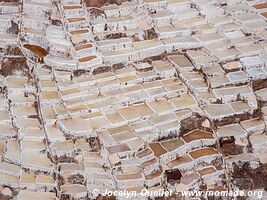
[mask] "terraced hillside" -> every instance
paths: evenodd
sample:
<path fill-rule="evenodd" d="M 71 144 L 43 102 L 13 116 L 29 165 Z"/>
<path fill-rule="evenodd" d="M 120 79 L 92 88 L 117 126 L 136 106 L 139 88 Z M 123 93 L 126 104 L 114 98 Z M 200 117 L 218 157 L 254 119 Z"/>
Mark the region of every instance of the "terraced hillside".
<path fill-rule="evenodd" d="M 53 200 L 58 199 L 127 199 L 115 192 L 109 197 L 103 197 L 105 192 L 124 191 L 132 192 L 131 199 L 156 199 L 155 192 L 172 193 L 171 197 L 162 197 L 166 199 L 219 199 L 213 195 L 205 198 L 205 193 L 193 193 L 187 196 L 181 193 L 187 191 L 215 192 L 250 191 L 249 195 L 235 199 L 266 199 L 267 181 L 267 137 L 266 133 L 267 113 L 267 4 L 264 0 L 135 0 L 131 1 L 59 0 L 1 0 L 0 5 L 0 193 L 0 199 L 16 199 L 20 200 L 37 199 Z"/>

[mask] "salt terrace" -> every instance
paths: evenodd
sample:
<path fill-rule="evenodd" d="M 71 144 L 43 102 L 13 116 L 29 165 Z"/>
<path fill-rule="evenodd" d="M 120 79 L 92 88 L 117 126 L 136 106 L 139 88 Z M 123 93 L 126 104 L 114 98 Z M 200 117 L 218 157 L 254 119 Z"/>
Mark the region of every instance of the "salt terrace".
<path fill-rule="evenodd" d="M 90 3 L 79 0 L 19 0 L 15 1 L 1 0 L 0 5 L 0 91 L 0 199 L 16 199 L 20 200 L 37 199 L 96 199 L 91 190 L 96 189 L 100 192 L 117 190 L 140 191 L 145 188 L 150 191 L 162 190 L 204 190 L 221 191 L 241 189 L 265 191 L 267 187 L 267 137 L 266 132 L 267 110 L 267 3 L 263 0 L 135 0 L 119 4 L 106 4 L 101 7 L 87 7 Z M 146 197 L 139 196 L 132 199 L 141 199 Z M 183 199 L 177 195 L 174 199 Z"/>

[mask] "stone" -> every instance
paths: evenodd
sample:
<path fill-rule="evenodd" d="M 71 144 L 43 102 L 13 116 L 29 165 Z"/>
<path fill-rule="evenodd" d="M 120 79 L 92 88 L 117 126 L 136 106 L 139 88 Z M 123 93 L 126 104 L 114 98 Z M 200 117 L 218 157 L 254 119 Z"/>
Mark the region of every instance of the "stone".
<path fill-rule="evenodd" d="M 12 195 L 12 190 L 11 192 L 10 188 L 6 187 L 2 189 L 1 192 L 4 196 L 8 196 L 11 197 Z"/>

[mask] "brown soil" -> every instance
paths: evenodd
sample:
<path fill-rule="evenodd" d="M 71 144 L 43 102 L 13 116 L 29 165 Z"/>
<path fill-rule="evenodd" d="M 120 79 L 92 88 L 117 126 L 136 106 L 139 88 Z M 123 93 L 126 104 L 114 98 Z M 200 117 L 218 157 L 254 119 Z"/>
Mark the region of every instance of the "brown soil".
<path fill-rule="evenodd" d="M 113 34 L 109 34 L 105 36 L 105 39 L 119 39 L 125 37 L 126 37 L 128 36 L 124 33 L 111 33 Z"/>
<path fill-rule="evenodd" d="M 57 178 L 58 184 L 60 186 L 65 184 L 65 180 L 64 179 L 62 175 L 61 177 L 60 173 Z"/>
<path fill-rule="evenodd" d="M 262 9 L 267 8 L 267 3 L 260 3 L 262 4 L 257 4 L 253 6 L 254 8 L 258 9 Z"/>
<path fill-rule="evenodd" d="M 83 176 L 80 174 L 76 174 L 74 175 L 70 175 L 72 176 L 68 177 L 68 182 L 72 184 L 79 184 L 84 185 L 86 181 L 85 180 L 84 176 Z"/>
<path fill-rule="evenodd" d="M 119 64 L 114 64 L 112 67 L 112 71 L 116 71 L 117 70 L 122 69 L 126 66 L 122 63 L 117 63 Z"/>
<path fill-rule="evenodd" d="M 213 122 L 216 127 L 221 126 L 222 126 L 235 123 L 239 123 L 241 121 L 247 120 L 253 118 L 259 117 L 261 114 L 261 113 L 260 109 L 256 109 L 253 113 L 254 114 L 251 114 L 248 112 L 241 114 L 236 114 L 232 116 L 226 117 L 225 116 L 222 120 L 218 121 L 220 120 L 214 120 Z"/>
<path fill-rule="evenodd" d="M 19 32 L 19 28 L 18 24 L 11 20 L 11 27 L 6 31 L 10 34 L 12 34 L 17 35 Z"/>
<path fill-rule="evenodd" d="M 254 91 L 262 89 L 267 87 L 267 79 L 262 79 L 264 80 L 256 80 L 252 82 L 253 89 Z"/>
<path fill-rule="evenodd" d="M 267 19 L 267 12 L 262 12 L 264 13 L 259 13 Z"/>
<path fill-rule="evenodd" d="M 6 50 L 5 48 L 0 48 L 0 54 L 5 54 Z"/>
<path fill-rule="evenodd" d="M 96 137 L 91 137 L 93 138 L 88 138 L 87 141 L 88 142 L 90 147 L 91 147 L 91 151 L 93 152 L 97 152 L 101 150 L 101 147 L 99 139 Z"/>
<path fill-rule="evenodd" d="M 115 4 L 122 5 L 120 4 L 127 1 L 131 1 L 129 0 L 84 0 L 85 3 L 87 7 L 100 7 L 111 4 Z"/>
<path fill-rule="evenodd" d="M 104 67 L 99 67 L 93 70 L 95 71 L 91 72 L 93 73 L 93 75 L 101 74 L 102 73 L 109 72 L 111 70 L 109 66 L 102 66 Z"/>
<path fill-rule="evenodd" d="M 89 71 L 82 69 L 77 70 L 73 71 L 74 77 L 79 77 L 79 76 L 88 74 L 89 75 L 90 74 Z"/>
<path fill-rule="evenodd" d="M 100 9 L 94 8 L 90 8 L 89 11 L 92 16 L 97 17 L 103 15 L 104 15 L 104 11 Z"/>
<path fill-rule="evenodd" d="M 229 136 L 227 137 L 223 137 L 219 139 L 220 146 L 223 147 L 223 145 L 228 144 L 234 143 L 235 141 L 235 140 L 234 136 Z"/>
<path fill-rule="evenodd" d="M 6 196 L 0 193 L 0 200 L 11 200 L 12 198 L 13 197 Z"/>
<path fill-rule="evenodd" d="M 68 194 L 61 194 L 60 197 L 61 200 L 71 200 L 72 199 L 70 195 Z"/>
<path fill-rule="evenodd" d="M 82 30 L 71 31 L 70 33 L 73 35 L 77 35 L 86 33 L 90 32 L 86 29 L 80 29 Z"/>
<path fill-rule="evenodd" d="M 63 25 L 61 24 L 63 23 L 59 20 L 53 20 L 52 18 L 52 25 L 59 26 Z"/>
<path fill-rule="evenodd" d="M 153 70 L 153 66 L 150 67 L 142 69 L 135 69 L 139 72 L 147 72 Z"/>
<path fill-rule="evenodd" d="M 226 156 L 234 155 L 238 155 L 243 153 L 243 151 L 242 147 L 237 145 L 233 142 L 231 143 L 224 143 L 221 148 L 222 149 L 222 153 Z"/>
<path fill-rule="evenodd" d="M 182 175 L 179 169 L 172 169 L 170 170 L 166 170 L 165 173 L 167 178 L 167 182 L 169 183 L 174 181 L 176 182 L 177 180 L 181 180 L 182 176 Z"/>
<path fill-rule="evenodd" d="M 58 157 L 56 159 L 57 164 L 58 163 L 77 163 L 77 162 L 74 158 L 66 156 L 66 155 Z"/>
<path fill-rule="evenodd" d="M 31 51 L 39 57 L 43 59 L 48 53 L 47 52 L 45 49 L 39 46 L 26 44 L 27 45 L 24 45 L 25 48 Z"/>
<path fill-rule="evenodd" d="M 193 159 L 195 159 L 199 158 L 203 156 L 206 156 L 216 154 L 218 153 L 215 149 L 211 148 L 203 148 L 205 149 L 200 149 L 194 150 L 189 153 Z"/>
<path fill-rule="evenodd" d="M 201 116 L 197 113 L 193 113 L 193 115 L 192 116 L 185 119 L 181 120 L 181 135 L 183 135 L 193 130 L 197 129 L 201 129 L 201 125 L 204 120 L 205 122 L 205 117 Z"/>
<path fill-rule="evenodd" d="M 6 98 L 7 94 L 7 88 L 5 85 L 4 87 L 0 87 L 0 98 Z"/>
<path fill-rule="evenodd" d="M 223 169 L 222 164 L 223 166 L 223 162 L 221 158 L 218 158 L 214 160 L 210 163 L 218 170 L 222 170 Z"/>
<path fill-rule="evenodd" d="M 6 77 L 10 75 L 13 75 L 15 71 L 21 71 L 22 73 L 22 75 L 30 77 L 29 76 L 29 68 L 26 62 L 26 58 L 24 57 L 20 57 L 16 58 L 6 58 L 4 59 L 1 67 L 0 74 Z"/>
<path fill-rule="evenodd" d="M 83 7 L 80 6 L 64 6 L 62 7 L 66 10 L 75 9 L 79 9 Z"/>
<path fill-rule="evenodd" d="M 145 39 L 151 40 L 154 39 L 158 38 L 157 34 L 154 28 L 150 28 L 150 29 L 144 31 L 145 33 Z"/>
<path fill-rule="evenodd" d="M 96 56 L 89 56 L 79 59 L 79 62 L 87 62 L 96 58 Z"/>
<path fill-rule="evenodd" d="M 267 165 L 259 165 L 261 166 L 256 169 L 253 169 L 251 168 L 249 163 L 244 163 L 246 164 L 240 165 L 234 164 L 232 176 L 234 184 L 241 189 L 259 189 L 264 188 L 267 192 Z"/>
<path fill-rule="evenodd" d="M 19 0 L 1 0 L 0 2 L 6 2 L 15 3 L 19 3 L 21 1 Z"/>
<path fill-rule="evenodd" d="M 93 46 L 93 45 L 89 43 L 87 44 L 83 44 L 75 47 L 76 52 L 77 51 L 85 49 L 92 48 Z"/>
<path fill-rule="evenodd" d="M 6 51 L 6 55 L 13 56 L 11 55 L 16 56 L 23 56 L 23 54 L 20 49 L 19 47 L 15 46 L 8 46 L 8 47 Z"/>
<path fill-rule="evenodd" d="M 70 23 L 75 22 L 85 21 L 87 19 L 83 18 L 69 18 L 67 19 Z"/>

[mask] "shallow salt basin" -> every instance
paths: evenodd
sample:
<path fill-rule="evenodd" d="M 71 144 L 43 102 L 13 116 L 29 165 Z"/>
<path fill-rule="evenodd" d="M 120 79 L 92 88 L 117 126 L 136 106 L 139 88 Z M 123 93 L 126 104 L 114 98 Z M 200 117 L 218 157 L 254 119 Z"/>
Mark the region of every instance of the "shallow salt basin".
<path fill-rule="evenodd" d="M 80 118 L 75 118 L 71 119 L 61 120 L 58 124 L 60 128 L 64 131 L 69 132 L 71 134 L 75 134 L 79 135 L 81 134 L 85 134 L 91 131 L 92 130 L 88 123 L 86 123 L 86 121 Z"/>
<path fill-rule="evenodd" d="M 220 118 L 230 115 L 234 114 L 234 112 L 231 107 L 227 104 L 212 104 L 210 105 L 206 105 L 208 106 L 204 107 L 204 110 L 210 117 L 215 118 Z"/>
<path fill-rule="evenodd" d="M 246 137 L 247 134 L 245 130 L 238 124 L 231 124 L 233 125 L 228 125 L 221 127 L 220 126 L 217 133 L 219 137 L 224 137 L 233 136 L 237 138 L 244 137 Z"/>
<path fill-rule="evenodd" d="M 262 101 L 267 101 L 267 90 L 266 89 L 263 89 L 256 91 L 256 94 L 258 98 Z"/>

